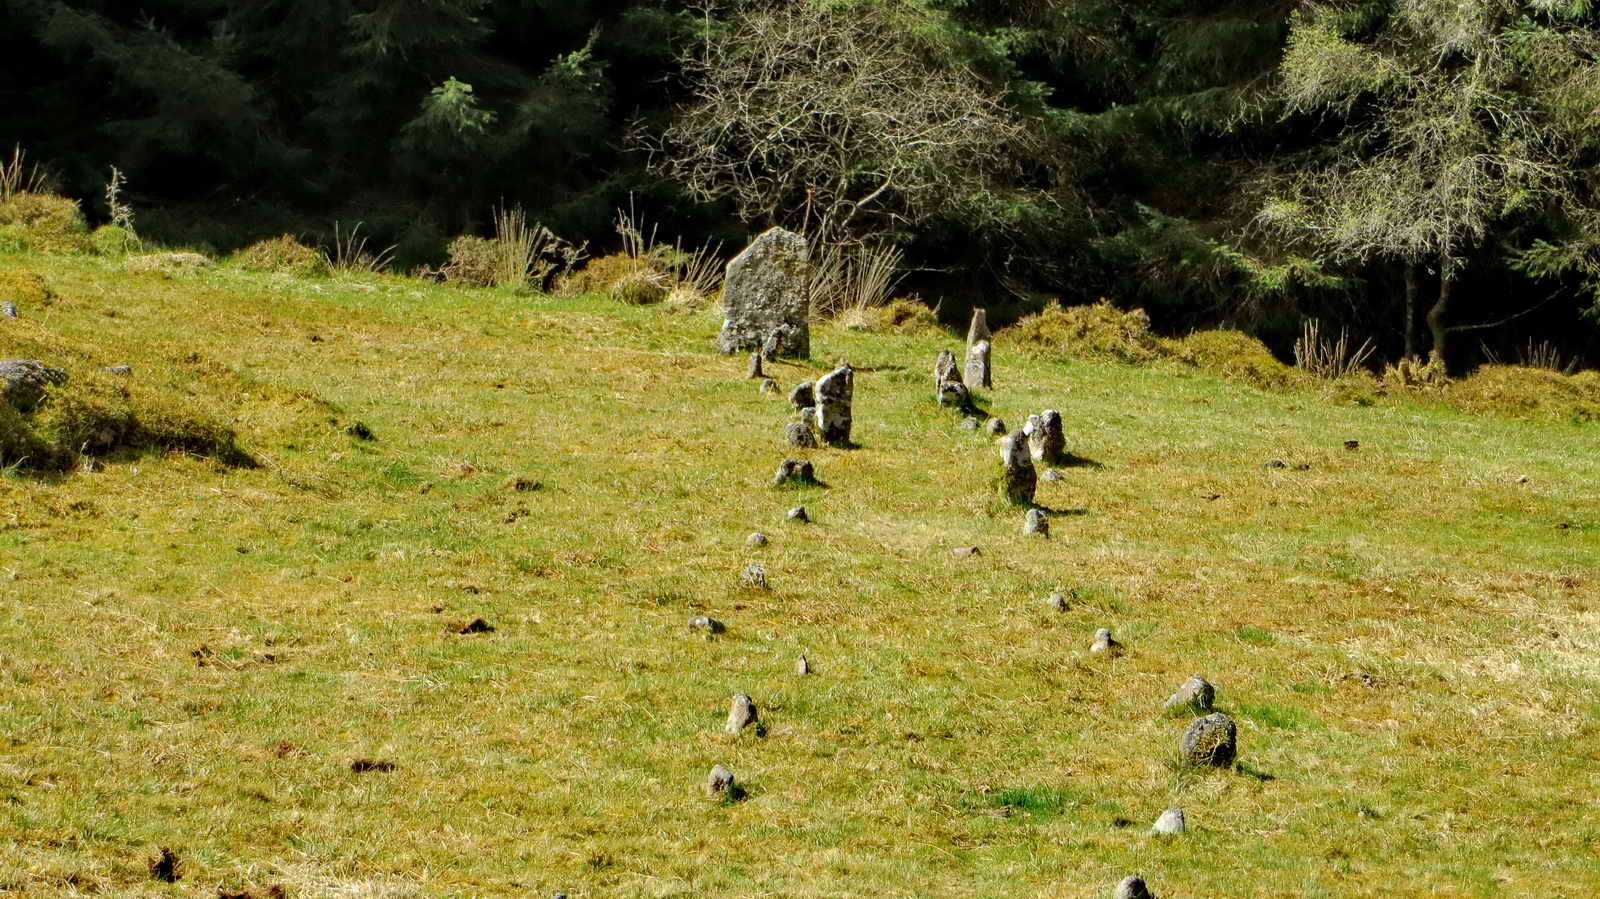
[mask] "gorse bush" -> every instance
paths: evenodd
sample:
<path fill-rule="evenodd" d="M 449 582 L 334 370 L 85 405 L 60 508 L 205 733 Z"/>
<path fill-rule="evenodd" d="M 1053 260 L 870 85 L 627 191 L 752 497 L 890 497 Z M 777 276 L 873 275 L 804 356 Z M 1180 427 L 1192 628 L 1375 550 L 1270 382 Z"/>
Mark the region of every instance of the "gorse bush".
<path fill-rule="evenodd" d="M 119 257 L 136 252 L 142 248 L 142 244 L 135 234 L 120 225 L 108 224 L 97 228 L 90 234 L 90 242 L 96 254 L 108 257 Z"/>
<path fill-rule="evenodd" d="M 1064 307 L 1057 303 L 1003 331 L 998 337 L 1006 343 L 1036 353 L 1135 363 L 1150 361 L 1164 355 L 1160 341 L 1150 330 L 1150 318 L 1141 310 L 1124 312 L 1103 301 L 1092 305 Z"/>
<path fill-rule="evenodd" d="M 235 258 L 238 265 L 250 270 L 309 277 L 325 277 L 331 273 L 327 257 L 319 251 L 306 246 L 293 236 L 285 234 L 278 237 L 257 242 L 239 252 Z"/>
<path fill-rule="evenodd" d="M 0 202 L 0 230 L 5 232 L 4 242 L 14 245 L 21 242 L 22 248 L 44 253 L 65 254 L 88 253 L 92 248 L 87 225 L 82 212 L 75 201 L 59 196 L 21 191 Z"/>

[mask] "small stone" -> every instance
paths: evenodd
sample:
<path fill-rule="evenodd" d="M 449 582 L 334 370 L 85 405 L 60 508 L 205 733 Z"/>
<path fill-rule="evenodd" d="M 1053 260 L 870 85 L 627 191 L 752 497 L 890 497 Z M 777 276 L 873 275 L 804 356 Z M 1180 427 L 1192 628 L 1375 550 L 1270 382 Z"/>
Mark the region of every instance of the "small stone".
<path fill-rule="evenodd" d="M 981 549 L 977 546 L 965 546 L 956 548 L 951 551 L 953 556 L 960 559 L 976 558 L 982 555 Z"/>
<path fill-rule="evenodd" d="M 67 373 L 36 360 L 0 360 L 0 400 L 8 403 L 22 413 L 31 412 L 43 397 L 48 386 L 65 384 L 68 379 Z"/>
<path fill-rule="evenodd" d="M 1226 768 L 1235 760 L 1237 753 L 1237 727 L 1230 717 L 1219 711 L 1191 721 L 1180 741 L 1180 754 L 1183 761 L 1192 765 L 1207 765 Z"/>
<path fill-rule="evenodd" d="M 480 617 L 475 619 L 458 630 L 458 634 L 465 635 L 487 633 L 492 632 L 496 629 L 484 619 Z"/>
<path fill-rule="evenodd" d="M 1284 469 L 1288 467 L 1287 463 L 1280 459 L 1273 459 L 1263 464 L 1261 468 L 1268 469 Z"/>
<path fill-rule="evenodd" d="M 1089 650 L 1093 653 L 1102 653 L 1115 654 L 1121 651 L 1122 645 L 1112 637 L 1111 629 L 1102 627 L 1096 631 L 1094 641 Z"/>
<path fill-rule="evenodd" d="M 741 572 L 741 584 L 745 587 L 755 589 L 767 589 L 766 573 L 760 566 L 750 565 Z"/>
<path fill-rule="evenodd" d="M 794 421 L 787 424 L 785 430 L 785 442 L 789 447 L 806 449 L 819 447 L 813 430 L 807 421 Z"/>
<path fill-rule="evenodd" d="M 15 319 L 19 317 L 17 308 L 13 302 L 0 302 L 0 315 L 10 318 Z"/>
<path fill-rule="evenodd" d="M 786 520 L 804 523 L 809 523 L 811 520 L 808 515 L 806 507 L 802 506 L 797 506 L 787 511 Z"/>
<path fill-rule="evenodd" d="M 1007 428 L 1005 422 L 1001 419 L 997 417 L 990 417 L 985 424 L 985 431 L 992 436 L 1004 436 L 1007 432 Z"/>
<path fill-rule="evenodd" d="M 1359 440 L 1346 440 L 1344 443 L 1344 448 L 1348 451 L 1355 451 L 1359 450 L 1360 446 Z"/>
<path fill-rule="evenodd" d="M 745 728 L 758 722 L 758 716 L 756 708 L 750 696 L 743 693 L 733 695 L 730 710 L 725 727 L 728 733 L 738 735 Z"/>
<path fill-rule="evenodd" d="M 1069 605 L 1066 596 L 1058 591 L 1051 593 L 1046 600 L 1046 604 L 1056 612 L 1060 613 L 1068 611 Z"/>
<path fill-rule="evenodd" d="M 1168 714 L 1202 714 L 1211 712 L 1213 707 L 1215 692 L 1214 686 L 1200 676 L 1196 675 L 1188 679 L 1165 702 L 1164 707 Z"/>
<path fill-rule="evenodd" d="M 960 424 L 961 429 L 971 431 L 975 431 L 979 429 L 981 424 L 975 416 L 966 416 Z"/>
<path fill-rule="evenodd" d="M 795 675 L 804 676 L 811 674 L 811 669 L 807 658 L 804 654 L 797 658 L 795 669 Z"/>
<path fill-rule="evenodd" d="M 1036 508 L 1028 510 L 1023 527 L 1023 534 L 1032 536 L 1049 537 L 1049 523 L 1047 515 L 1042 510 Z"/>
<path fill-rule="evenodd" d="M 751 379 L 766 378 L 762 368 L 762 356 L 760 352 L 752 352 L 749 358 L 747 369 L 747 378 Z"/>
<path fill-rule="evenodd" d="M 705 786 L 706 795 L 714 797 L 724 793 L 732 795 L 735 785 L 732 773 L 721 764 L 717 764 L 711 770 L 708 775 Z"/>
<path fill-rule="evenodd" d="M 689 619 L 688 626 L 691 630 L 703 631 L 709 634 L 718 634 L 725 631 L 725 625 L 718 620 L 707 616 L 697 616 Z"/>
<path fill-rule="evenodd" d="M 812 462 L 793 459 L 785 459 L 777 469 L 772 483 L 773 487 L 781 487 L 791 483 L 807 485 L 816 483 L 814 469 Z"/>
<path fill-rule="evenodd" d="M 770 378 L 765 378 L 759 386 L 759 392 L 762 394 L 776 393 L 779 389 L 777 382 Z"/>
<path fill-rule="evenodd" d="M 1002 461 L 1000 491 L 1013 505 L 1028 505 L 1032 503 L 1037 486 L 1037 474 L 1028 451 L 1027 438 L 1020 432 L 1013 432 L 1000 441 L 1000 453 Z"/>
<path fill-rule="evenodd" d="M 1052 468 L 1047 468 L 1041 476 L 1041 479 L 1047 482 L 1058 482 L 1063 480 L 1063 475 L 1059 470 Z"/>
<path fill-rule="evenodd" d="M 940 384 L 937 400 L 941 406 L 947 406 L 957 408 L 967 408 L 970 404 L 970 392 L 964 383 L 957 381 L 947 381 Z"/>
<path fill-rule="evenodd" d="M 1113 894 L 1113 899 L 1154 899 L 1144 880 L 1138 876 L 1129 876 L 1119 883 Z"/>
<path fill-rule="evenodd" d="M 1169 808 L 1162 813 L 1156 821 L 1153 827 L 1153 834 L 1164 836 L 1174 836 L 1184 834 L 1186 827 L 1184 812 L 1178 808 Z"/>
<path fill-rule="evenodd" d="M 758 532 L 753 532 L 747 538 L 746 545 L 751 548 L 761 548 L 767 546 L 769 541 L 765 534 Z"/>
<path fill-rule="evenodd" d="M 797 410 L 816 406 L 815 398 L 814 385 L 812 381 L 803 381 L 790 391 L 789 400 L 792 406 Z"/>

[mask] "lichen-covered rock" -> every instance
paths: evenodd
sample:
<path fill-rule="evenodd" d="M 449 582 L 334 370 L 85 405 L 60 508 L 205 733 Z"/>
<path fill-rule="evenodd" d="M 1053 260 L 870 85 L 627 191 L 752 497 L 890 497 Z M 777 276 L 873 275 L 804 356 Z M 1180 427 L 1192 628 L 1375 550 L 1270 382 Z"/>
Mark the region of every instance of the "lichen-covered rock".
<path fill-rule="evenodd" d="M 1028 510 L 1023 527 L 1023 535 L 1049 537 L 1049 524 L 1047 514 L 1041 509 L 1034 508 Z"/>
<path fill-rule="evenodd" d="M 751 379 L 766 378 L 762 368 L 762 356 L 760 352 L 752 352 L 749 358 L 747 369 L 747 378 Z"/>
<path fill-rule="evenodd" d="M 737 735 L 747 727 L 758 722 L 758 713 L 751 697 L 744 693 L 738 693 L 733 696 L 730 711 L 725 726 L 726 731 L 731 734 Z"/>
<path fill-rule="evenodd" d="M 1237 728 L 1232 719 L 1224 713 L 1216 712 L 1193 720 L 1180 740 L 1180 754 L 1183 761 L 1192 765 L 1205 765 L 1227 768 L 1237 757 Z"/>
<path fill-rule="evenodd" d="M 785 435 L 785 442 L 789 447 L 805 449 L 810 448 L 816 448 L 818 444 L 813 431 L 808 421 L 793 421 L 786 424 Z"/>
<path fill-rule="evenodd" d="M 1121 654 L 1122 644 L 1115 640 L 1110 629 L 1102 627 L 1096 631 L 1095 638 L 1090 648 L 1090 653 L 1103 653 L 1109 655 Z"/>
<path fill-rule="evenodd" d="M 718 340 L 719 351 L 727 354 L 756 350 L 770 357 L 809 357 L 809 293 L 810 266 L 806 241 L 801 235 L 774 227 L 759 236 L 727 266 L 723 288 L 725 319 Z"/>
<path fill-rule="evenodd" d="M 981 341 L 989 341 L 993 337 L 987 325 L 986 308 L 974 308 L 966 340 L 969 347 Z"/>
<path fill-rule="evenodd" d="M 808 461 L 785 459 L 778 468 L 774 476 L 773 487 L 781 487 L 792 483 L 804 485 L 816 483 L 813 464 Z"/>
<path fill-rule="evenodd" d="M 1160 836 L 1175 836 L 1183 834 L 1186 829 L 1186 822 L 1183 810 L 1179 808 L 1170 808 L 1165 810 L 1155 823 L 1152 829 L 1153 833 Z"/>
<path fill-rule="evenodd" d="M 853 381 L 853 370 L 847 363 L 816 381 L 814 423 L 823 442 L 831 446 L 840 447 L 849 446 L 852 423 Z"/>
<path fill-rule="evenodd" d="M 792 406 L 797 410 L 816 406 L 814 386 L 812 381 L 802 381 L 792 390 L 789 396 L 789 400 Z"/>
<path fill-rule="evenodd" d="M 1006 424 L 1002 419 L 995 417 L 990 417 L 985 424 L 985 430 L 989 435 L 997 437 L 1004 436 L 1008 430 Z"/>
<path fill-rule="evenodd" d="M 935 399 L 941 406 L 953 406 L 957 408 L 966 408 L 970 403 L 970 391 L 964 383 L 954 356 L 949 350 L 942 350 L 936 360 L 934 371 Z"/>
<path fill-rule="evenodd" d="M 1154 899 L 1143 878 L 1136 876 L 1129 876 L 1119 883 L 1113 894 L 1113 899 Z"/>
<path fill-rule="evenodd" d="M 991 358 L 991 343 L 987 340 L 981 340 L 968 347 L 965 366 L 965 381 L 973 387 L 992 388 Z"/>
<path fill-rule="evenodd" d="M 735 789 L 734 775 L 724 766 L 719 764 L 714 766 L 708 774 L 705 786 L 705 791 L 708 796 L 717 797 L 720 793 L 732 796 Z"/>
<path fill-rule="evenodd" d="M 1047 409 L 1037 416 L 1030 416 L 1029 441 L 1030 452 L 1035 462 L 1045 465 L 1053 465 L 1060 461 L 1065 451 L 1065 442 L 1061 418 L 1059 411 Z"/>
<path fill-rule="evenodd" d="M 1202 677 L 1196 675 L 1186 681 L 1166 700 L 1164 707 L 1168 714 L 1174 715 L 1189 714 L 1204 714 L 1212 711 L 1215 694 L 1214 686 Z"/>
<path fill-rule="evenodd" d="M 66 383 L 68 374 L 36 360 L 0 360 L 0 399 L 21 412 L 30 412 L 42 398 L 47 387 Z"/>
<path fill-rule="evenodd" d="M 1000 441 L 1000 454 L 1002 462 L 1000 481 L 1000 492 L 1010 502 L 1016 505 L 1028 505 L 1032 503 L 1037 486 L 1037 474 L 1028 451 L 1026 439 L 1020 432 L 1013 432 Z"/>

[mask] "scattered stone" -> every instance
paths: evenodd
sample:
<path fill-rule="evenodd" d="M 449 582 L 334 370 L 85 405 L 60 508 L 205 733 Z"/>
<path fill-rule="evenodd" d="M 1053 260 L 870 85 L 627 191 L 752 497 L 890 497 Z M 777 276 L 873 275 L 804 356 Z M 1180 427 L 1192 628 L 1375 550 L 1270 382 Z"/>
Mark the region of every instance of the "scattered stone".
<path fill-rule="evenodd" d="M 517 492 L 532 492 L 542 489 L 542 483 L 535 479 L 525 476 L 513 476 L 504 481 L 502 486 Z"/>
<path fill-rule="evenodd" d="M 1186 829 L 1186 824 L 1183 810 L 1179 808 L 1169 808 L 1160 815 L 1153 826 L 1153 833 L 1162 836 L 1174 836 L 1183 834 Z"/>
<path fill-rule="evenodd" d="M 1000 441 L 1000 452 L 1002 467 L 999 489 L 1001 494 L 1014 505 L 1028 505 L 1032 503 L 1037 486 L 1037 475 L 1027 448 L 1026 437 L 1020 432 L 1013 432 Z"/>
<path fill-rule="evenodd" d="M 773 487 L 781 487 L 791 483 L 807 485 L 816 483 L 812 462 L 793 459 L 785 459 L 778 468 L 774 476 Z"/>
<path fill-rule="evenodd" d="M 350 425 L 345 430 L 346 434 L 361 440 L 368 441 L 375 439 L 374 432 L 364 422 L 358 421 Z"/>
<path fill-rule="evenodd" d="M 769 359 L 778 356 L 809 358 L 809 291 L 810 265 L 805 237 L 779 228 L 773 228 L 759 236 L 727 266 L 723 288 L 725 317 L 718 340 L 719 350 L 726 354 L 760 349 Z"/>
<path fill-rule="evenodd" d="M 789 393 L 789 401 L 795 410 L 802 410 L 809 407 L 814 407 L 816 403 L 813 382 L 808 380 L 800 383 Z"/>
<path fill-rule="evenodd" d="M 1287 463 L 1280 459 L 1273 459 L 1263 464 L 1261 468 L 1268 469 L 1284 469 L 1288 467 Z"/>
<path fill-rule="evenodd" d="M 808 515 L 806 507 L 802 506 L 797 506 L 789 510 L 786 516 L 786 520 L 804 523 L 809 523 L 811 520 Z"/>
<path fill-rule="evenodd" d="M 1164 702 L 1164 708 L 1168 714 L 1176 715 L 1185 714 L 1204 714 L 1212 711 L 1215 694 L 1214 686 L 1202 677 L 1197 675 L 1188 679 Z"/>
<path fill-rule="evenodd" d="M 707 616 L 697 616 L 689 619 L 688 624 L 689 629 L 703 631 L 709 634 L 718 634 L 725 631 L 725 625 L 718 620 Z"/>
<path fill-rule="evenodd" d="M 770 378 L 766 378 L 762 382 L 759 388 L 759 392 L 763 394 L 774 393 L 778 392 L 779 387 L 776 381 Z"/>
<path fill-rule="evenodd" d="M 386 760 L 358 759 L 351 762 L 350 768 L 353 773 L 386 773 L 394 771 L 397 767 L 395 763 Z"/>
<path fill-rule="evenodd" d="M 1065 595 L 1058 591 L 1055 591 L 1050 594 L 1046 601 L 1047 605 L 1058 613 L 1063 613 L 1069 610 L 1069 605 Z"/>
<path fill-rule="evenodd" d="M 1100 653 L 1115 654 L 1121 651 L 1122 645 L 1112 637 L 1111 629 L 1102 627 L 1096 631 L 1094 641 L 1089 650 L 1093 653 Z"/>
<path fill-rule="evenodd" d="M 1065 441 L 1059 412 L 1052 409 L 1046 409 L 1037 418 L 1037 422 L 1029 433 L 1029 448 L 1034 461 L 1043 465 L 1052 465 L 1059 462 L 1065 450 Z M 1035 418 L 1030 415 L 1030 424 L 1034 424 Z"/>
<path fill-rule="evenodd" d="M 1041 474 L 1041 479 L 1047 482 L 1059 482 L 1065 478 L 1059 470 L 1052 468 L 1048 468 Z"/>
<path fill-rule="evenodd" d="M 148 868 L 152 877 L 165 883 L 173 883 L 180 879 L 178 868 L 180 864 L 180 859 L 170 848 L 162 847 L 157 858 L 149 862 Z"/>
<path fill-rule="evenodd" d="M 463 635 L 479 634 L 492 632 L 496 629 L 481 617 L 474 620 L 458 629 L 457 633 Z"/>
<path fill-rule="evenodd" d="M 814 392 L 816 400 L 814 422 L 823 442 L 834 447 L 849 446 L 852 423 L 853 381 L 853 369 L 846 363 L 817 380 Z"/>
<path fill-rule="evenodd" d="M 746 693 L 737 693 L 732 698 L 731 706 L 725 727 L 728 733 L 735 735 L 740 734 L 744 728 L 758 722 L 758 716 L 756 708 L 751 698 Z"/>
<path fill-rule="evenodd" d="M 990 417 L 985 424 L 985 429 L 988 434 L 996 437 L 1005 435 L 1008 431 L 1005 423 L 1002 419 L 995 417 Z"/>
<path fill-rule="evenodd" d="M 1045 537 L 1049 538 L 1049 524 L 1047 515 L 1043 510 L 1035 508 L 1029 510 L 1026 515 L 1023 530 L 1024 535 Z"/>
<path fill-rule="evenodd" d="M 957 381 L 946 381 L 941 384 L 938 399 L 940 405 L 952 407 L 960 409 L 969 407 L 971 402 L 970 392 L 964 383 Z"/>
<path fill-rule="evenodd" d="M 748 565 L 741 574 L 741 584 L 747 588 L 760 589 L 767 589 L 766 573 L 762 567 L 754 565 Z"/>
<path fill-rule="evenodd" d="M 1144 880 L 1138 876 L 1129 876 L 1119 883 L 1113 894 L 1113 899 L 1154 899 Z"/>
<path fill-rule="evenodd" d="M 65 384 L 69 378 L 64 371 L 48 366 L 37 360 L 0 360 L 0 401 L 5 401 L 21 412 L 30 412 L 43 397 L 47 386 Z"/>
<path fill-rule="evenodd" d="M 0 315 L 10 318 L 15 319 L 19 317 L 17 308 L 14 303 L 8 301 L 6 302 L 0 302 Z"/>
<path fill-rule="evenodd" d="M 974 416 L 967 416 L 962 421 L 960 425 L 961 429 L 971 431 L 977 431 L 981 425 L 980 421 Z"/>
<path fill-rule="evenodd" d="M 983 551 L 977 546 L 967 546 L 963 547 L 958 547 L 952 550 L 952 555 L 957 558 L 963 559 L 974 558 L 981 556 Z"/>
<path fill-rule="evenodd" d="M 748 547 L 755 548 L 761 548 L 767 546 L 769 541 L 767 536 L 760 532 L 753 532 L 748 537 L 746 543 Z"/>
<path fill-rule="evenodd" d="M 1360 447 L 1360 442 L 1357 440 L 1346 440 L 1344 443 L 1344 448 L 1348 451 L 1357 451 Z"/>
<path fill-rule="evenodd" d="M 788 447 L 803 449 L 817 448 L 819 444 L 809 421 L 792 421 L 785 426 L 785 442 Z"/>
<path fill-rule="evenodd" d="M 1214 712 L 1191 722 L 1180 740 L 1180 754 L 1183 761 L 1192 765 L 1207 765 L 1226 768 L 1235 760 L 1237 752 L 1237 728 L 1232 719 L 1224 713 Z"/>
<path fill-rule="evenodd" d="M 747 370 L 747 378 L 751 379 L 766 378 L 765 374 L 762 369 L 762 356 L 760 352 L 752 352 L 749 358 Z"/>
<path fill-rule="evenodd" d="M 811 674 L 811 669 L 807 657 L 803 654 L 796 660 L 795 671 L 796 675 L 803 676 Z"/>
<path fill-rule="evenodd" d="M 982 340 L 968 347 L 965 368 L 965 378 L 967 383 L 974 387 L 990 388 L 992 385 L 990 359 L 991 355 L 991 343 L 987 340 Z"/>
<path fill-rule="evenodd" d="M 705 786 L 705 790 L 708 796 L 714 797 L 723 792 L 732 797 L 735 786 L 734 778 L 731 772 L 721 764 L 717 764 L 711 770 L 708 775 Z"/>

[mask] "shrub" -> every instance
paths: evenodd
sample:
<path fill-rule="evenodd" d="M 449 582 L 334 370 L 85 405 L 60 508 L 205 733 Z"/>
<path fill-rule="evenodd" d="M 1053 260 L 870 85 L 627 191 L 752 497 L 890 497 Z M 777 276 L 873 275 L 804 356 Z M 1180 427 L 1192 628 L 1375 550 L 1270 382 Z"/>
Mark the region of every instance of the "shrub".
<path fill-rule="evenodd" d="M 310 277 L 327 277 L 330 273 L 328 261 L 322 253 L 306 246 L 292 236 L 286 234 L 272 239 L 260 241 L 247 247 L 237 255 L 236 260 L 241 267 L 252 270 Z"/>
<path fill-rule="evenodd" d="M 60 196 L 22 191 L 0 204 L 0 227 L 11 227 L 26 241 L 28 249 L 46 253 L 65 254 L 88 253 L 91 249 L 86 221 L 76 202 Z"/>
<path fill-rule="evenodd" d="M 127 258 L 124 263 L 124 268 L 129 271 L 140 273 L 155 273 L 170 277 L 181 274 L 188 274 L 210 265 L 211 261 L 203 254 L 191 252 L 170 252 L 140 255 Z"/>
<path fill-rule="evenodd" d="M 25 313 L 27 309 L 51 305 L 56 298 L 43 277 L 34 272 L 25 270 L 0 270 L 0 300 L 16 303 Z"/>
<path fill-rule="evenodd" d="M 672 282 L 670 276 L 643 266 L 635 266 L 609 285 L 608 291 L 613 297 L 631 305 L 646 305 L 660 302 L 667 298 Z"/>
<path fill-rule="evenodd" d="M 1280 361 L 1258 340 L 1242 332 L 1230 330 L 1197 331 L 1181 339 L 1164 342 L 1167 354 L 1177 360 L 1256 387 L 1279 390 L 1308 382 L 1311 376 Z"/>
<path fill-rule="evenodd" d="M 935 312 L 919 300 L 907 298 L 897 298 L 885 305 L 875 309 L 874 330 L 908 334 L 932 333 L 942 331 Z"/>
<path fill-rule="evenodd" d="M 102 256 L 119 257 L 135 252 L 142 248 L 142 244 L 135 234 L 122 226 L 114 225 L 103 225 L 93 231 L 90 236 L 90 241 L 95 253 Z"/>
<path fill-rule="evenodd" d="M 448 262 L 439 272 L 447 282 L 482 287 L 491 286 L 494 282 L 500 258 L 500 254 L 495 242 L 491 239 L 463 234 L 452 240 L 447 248 Z"/>
<path fill-rule="evenodd" d="M 15 467 L 33 469 L 48 469 L 57 467 L 58 460 L 53 449 L 38 438 L 31 427 L 27 418 L 8 403 L 0 402 L 0 468 Z"/>
<path fill-rule="evenodd" d="M 637 262 L 627 254 L 617 253 L 591 259 L 580 269 L 563 274 L 557 281 L 556 290 L 560 295 L 571 296 L 592 293 L 609 293 L 612 285 L 623 279 L 637 268 Z"/>
<path fill-rule="evenodd" d="M 18 225 L 0 225 L 0 253 L 22 253 L 30 250 L 31 246 L 26 229 Z"/>
<path fill-rule="evenodd" d="M 1570 375 L 1542 368 L 1502 365 L 1485 365 L 1467 378 L 1447 383 L 1438 392 L 1446 403 L 1464 411 L 1476 413 L 1487 412 L 1525 418 L 1538 418 L 1571 421 L 1600 421 L 1600 372 L 1585 371 Z"/>
<path fill-rule="evenodd" d="M 1057 303 L 1003 331 L 1001 335 L 1007 342 L 1028 349 L 1053 354 L 1135 363 L 1148 362 L 1163 355 L 1161 341 L 1149 331 L 1149 316 L 1141 310 L 1124 312 L 1103 301 L 1093 305 L 1063 307 Z"/>

